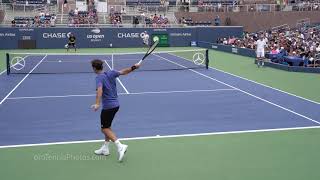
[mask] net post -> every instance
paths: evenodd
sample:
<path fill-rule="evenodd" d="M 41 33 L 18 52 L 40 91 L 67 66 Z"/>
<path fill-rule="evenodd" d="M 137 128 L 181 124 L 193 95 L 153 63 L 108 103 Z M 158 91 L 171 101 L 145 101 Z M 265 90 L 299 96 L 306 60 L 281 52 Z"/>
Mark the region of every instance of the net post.
<path fill-rule="evenodd" d="M 7 75 L 10 75 L 10 62 L 9 53 L 6 53 L 6 65 L 7 71 Z"/>
<path fill-rule="evenodd" d="M 206 54 L 205 52 L 206 56 L 205 55 L 206 59 L 205 62 L 206 60 L 206 69 L 210 68 L 209 67 L 209 51 L 210 50 L 206 49 Z"/>

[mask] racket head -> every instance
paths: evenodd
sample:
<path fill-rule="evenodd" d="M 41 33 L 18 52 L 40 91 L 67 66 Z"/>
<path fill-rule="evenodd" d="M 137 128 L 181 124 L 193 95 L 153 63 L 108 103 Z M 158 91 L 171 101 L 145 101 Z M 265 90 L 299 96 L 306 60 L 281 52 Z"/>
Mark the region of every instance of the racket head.
<path fill-rule="evenodd" d="M 145 55 L 142 59 L 141 61 L 142 61 L 152 53 L 156 48 L 159 43 L 159 41 L 155 41 L 153 44 L 148 50 Z M 140 64 L 140 61 L 139 62 Z"/>

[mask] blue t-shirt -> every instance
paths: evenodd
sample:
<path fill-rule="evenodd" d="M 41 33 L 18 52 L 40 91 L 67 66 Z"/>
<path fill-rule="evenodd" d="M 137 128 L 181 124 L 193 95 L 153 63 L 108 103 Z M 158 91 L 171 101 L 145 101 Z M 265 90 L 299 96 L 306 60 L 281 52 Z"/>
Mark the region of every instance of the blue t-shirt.
<path fill-rule="evenodd" d="M 119 106 L 116 83 L 116 78 L 120 76 L 120 72 L 112 70 L 111 71 L 107 71 L 103 73 L 97 75 L 96 80 L 96 88 L 101 87 L 102 87 L 103 91 L 102 98 L 102 103 L 103 109 L 111 109 Z"/>

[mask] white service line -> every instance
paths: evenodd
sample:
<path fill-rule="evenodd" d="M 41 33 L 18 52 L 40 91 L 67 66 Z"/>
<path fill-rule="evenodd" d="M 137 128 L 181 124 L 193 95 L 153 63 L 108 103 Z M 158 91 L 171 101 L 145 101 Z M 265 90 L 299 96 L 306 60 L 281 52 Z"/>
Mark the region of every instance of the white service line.
<path fill-rule="evenodd" d="M 233 88 L 255 98 L 260 100 L 277 107 L 294 114 L 298 116 L 302 117 L 315 123 L 320 124 L 320 122 L 311 118 L 301 114 L 289 109 L 272 102 L 271 102 L 267 100 L 257 96 L 245 91 L 228 84 L 224 82 L 223 82 L 211 77 L 199 72 L 192 69 L 188 69 L 191 71 L 197 74 L 207 78 L 225 85 L 231 88 Z M 168 59 L 158 55 L 153 54 L 167 61 L 177 65 L 184 68 L 188 68 L 178 63 L 172 61 Z"/>
<path fill-rule="evenodd" d="M 182 93 L 192 93 L 205 92 L 209 92 L 228 91 L 238 91 L 235 89 L 214 89 L 210 90 L 194 90 L 176 91 L 158 91 L 140 92 L 131 92 L 130 94 L 126 93 L 117 93 L 120 95 L 135 95 L 154 94 L 163 94 Z M 82 94 L 84 95 L 78 94 L 80 95 L 68 95 L 50 96 L 34 96 L 16 97 L 8 97 L 7 100 L 13 100 L 30 99 L 36 99 L 55 98 L 60 98 L 79 97 L 86 97 L 97 96 L 94 94 Z"/>
<path fill-rule="evenodd" d="M 14 92 L 27 77 L 36 69 L 47 56 L 46 54 L 35 66 L 34 68 L 30 70 L 28 74 L 26 74 L 24 78 L 8 93 L 2 100 L 0 103 L 0 105 L 3 104 L 4 101 Z"/>
<path fill-rule="evenodd" d="M 205 133 L 189 134 L 169 135 L 165 135 L 163 136 L 159 135 L 142 137 L 122 138 L 119 139 L 125 141 L 139 140 L 156 139 L 171 138 L 190 137 L 218 135 L 239 134 L 253 133 L 274 132 L 295 130 L 312 129 L 319 129 L 320 127 L 320 126 L 309 126 L 307 127 L 300 127 L 284 128 L 264 129 L 253 130 L 233 131 L 219 132 Z M 57 142 L 47 143 L 27 144 L 12 145 L 8 145 L 0 146 L 0 149 L 11 148 L 30 147 L 39 146 L 58 145 L 77 144 L 90 143 L 101 142 L 105 141 L 102 139 L 98 139 L 100 140 L 95 140 L 75 141 Z"/>
<path fill-rule="evenodd" d="M 126 87 L 124 85 L 118 77 L 117 80 L 119 83 L 123 88 L 127 94 L 130 94 Z M 111 67 L 106 60 L 104 60 L 107 65 L 110 69 L 111 71 L 112 69 Z"/>

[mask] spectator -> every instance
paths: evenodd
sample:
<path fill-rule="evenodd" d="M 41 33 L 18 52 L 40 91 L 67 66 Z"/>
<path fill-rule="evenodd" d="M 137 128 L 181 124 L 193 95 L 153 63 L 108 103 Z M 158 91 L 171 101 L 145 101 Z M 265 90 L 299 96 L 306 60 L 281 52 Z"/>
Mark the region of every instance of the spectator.
<path fill-rule="evenodd" d="M 12 20 L 11 23 L 12 27 L 15 27 L 16 25 L 16 24 L 15 20 Z"/>
<path fill-rule="evenodd" d="M 45 16 L 43 14 L 40 18 L 40 23 L 42 24 L 46 23 L 44 22 L 45 20 Z"/>
<path fill-rule="evenodd" d="M 220 26 L 221 22 L 220 17 L 217 15 L 214 20 L 215 26 Z"/>
<path fill-rule="evenodd" d="M 122 8 L 121 13 L 122 14 L 126 14 L 126 12 L 125 8 Z"/>
<path fill-rule="evenodd" d="M 316 52 L 319 53 L 320 53 L 320 44 L 318 42 L 317 45 Z"/>
<path fill-rule="evenodd" d="M 53 16 L 51 16 L 50 22 L 50 26 L 53 27 L 55 27 L 55 17 Z"/>
<path fill-rule="evenodd" d="M 77 7 L 74 11 L 74 15 L 77 16 L 78 14 L 78 9 Z"/>
<path fill-rule="evenodd" d="M 134 27 L 137 27 L 138 23 L 139 25 L 139 21 L 138 17 L 134 16 L 133 23 Z"/>

